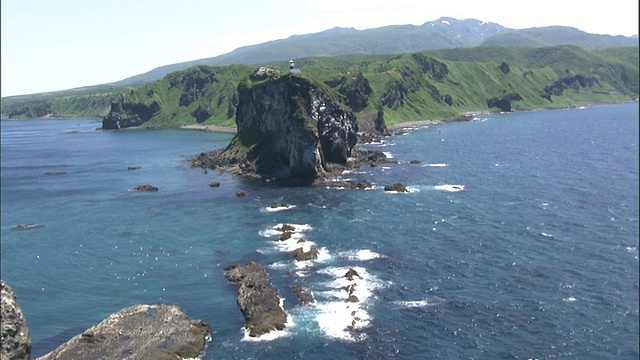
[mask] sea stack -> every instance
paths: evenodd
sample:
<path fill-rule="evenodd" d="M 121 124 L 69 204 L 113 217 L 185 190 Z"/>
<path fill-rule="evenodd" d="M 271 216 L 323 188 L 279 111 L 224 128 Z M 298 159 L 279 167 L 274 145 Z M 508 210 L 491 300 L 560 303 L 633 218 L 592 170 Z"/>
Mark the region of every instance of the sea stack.
<path fill-rule="evenodd" d="M 238 95 L 239 99 L 236 116 L 237 133 L 225 151 L 199 154 L 193 161 L 193 165 L 208 168 L 216 168 L 243 176 L 279 181 L 292 185 L 310 185 L 330 172 L 333 164 L 346 165 L 357 142 L 358 123 L 353 113 L 340 103 L 339 94 L 303 75 L 293 73 L 281 74 L 278 70 L 261 67 L 238 85 Z"/>

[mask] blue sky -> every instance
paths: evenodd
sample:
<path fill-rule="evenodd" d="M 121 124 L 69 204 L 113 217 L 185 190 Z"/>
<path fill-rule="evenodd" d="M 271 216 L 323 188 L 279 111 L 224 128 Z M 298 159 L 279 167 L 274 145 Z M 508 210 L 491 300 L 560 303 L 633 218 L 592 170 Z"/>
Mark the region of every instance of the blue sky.
<path fill-rule="evenodd" d="M 638 0 L 609 0 L 605 2 L 542 0 L 535 1 L 461 0 L 436 1 L 414 0 L 325 0 L 308 1 L 260 0 L 55 0 L 1 0 L 1 77 L 1 97 L 58 90 L 114 82 L 165 65 L 220 55 L 242 46 L 257 44 L 294 35 L 316 32 L 339 26 L 365 29 L 389 25 L 410 24 L 419 25 L 445 16 L 460 19 L 474 18 L 516 29 L 557 25 L 570 26 L 591 33 L 631 36 L 638 33 Z"/>

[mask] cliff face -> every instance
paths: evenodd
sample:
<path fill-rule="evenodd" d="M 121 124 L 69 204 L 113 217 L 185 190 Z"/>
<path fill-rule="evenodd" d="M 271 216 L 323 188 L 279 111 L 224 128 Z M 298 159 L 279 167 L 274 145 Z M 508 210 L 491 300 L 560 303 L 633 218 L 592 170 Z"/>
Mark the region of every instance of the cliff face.
<path fill-rule="evenodd" d="M 3 281 L 0 281 L 1 293 L 1 312 L 0 316 L 1 328 L 1 342 L 0 357 L 2 360 L 9 359 L 29 359 L 31 352 L 31 342 L 30 335 L 26 320 L 21 309 L 17 303 L 15 294 L 12 288 Z"/>
<path fill-rule="evenodd" d="M 120 95 L 112 102 L 110 112 L 103 118 L 102 127 L 104 129 L 118 129 L 142 125 L 159 112 L 161 108 L 160 104 L 155 100 L 148 103 L 134 102 L 128 101 L 126 95 Z"/>
<path fill-rule="evenodd" d="M 206 157 L 201 155 L 195 165 L 210 167 L 221 167 L 225 170 L 246 175 L 254 174 L 261 178 L 278 180 L 301 185 L 310 184 L 330 170 L 331 163 L 346 164 L 356 143 L 358 128 L 355 116 L 331 98 L 329 93 L 305 77 L 291 74 L 281 76 L 271 69 L 261 68 L 246 81 L 238 86 L 239 99 L 236 117 L 237 135 L 223 152 L 212 154 Z"/>

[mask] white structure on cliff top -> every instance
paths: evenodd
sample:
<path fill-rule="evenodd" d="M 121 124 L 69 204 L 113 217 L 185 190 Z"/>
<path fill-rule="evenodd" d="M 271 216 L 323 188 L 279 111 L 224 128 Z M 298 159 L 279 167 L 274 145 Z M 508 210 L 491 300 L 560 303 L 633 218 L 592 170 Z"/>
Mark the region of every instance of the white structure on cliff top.
<path fill-rule="evenodd" d="M 291 60 L 290 59 L 289 64 L 290 73 L 294 73 L 295 74 L 300 73 L 300 71 L 299 69 L 295 69 L 295 65 L 293 60 Z"/>

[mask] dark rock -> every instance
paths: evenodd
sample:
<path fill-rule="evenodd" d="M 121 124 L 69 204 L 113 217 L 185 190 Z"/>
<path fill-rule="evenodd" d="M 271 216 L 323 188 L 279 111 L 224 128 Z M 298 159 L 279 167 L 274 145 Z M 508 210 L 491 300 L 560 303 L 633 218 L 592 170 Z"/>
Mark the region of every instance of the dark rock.
<path fill-rule="evenodd" d="M 126 169 L 131 170 L 137 170 L 141 168 L 140 166 L 130 166 Z"/>
<path fill-rule="evenodd" d="M 400 183 L 393 183 L 395 184 L 385 186 L 384 189 L 386 191 L 404 192 L 408 192 L 408 191 L 405 186 Z"/>
<path fill-rule="evenodd" d="M 0 284 L 1 288 L 0 292 L 1 298 L 0 320 L 1 324 L 1 345 L 0 352 L 2 360 L 9 359 L 29 359 L 31 352 L 31 342 L 29 329 L 25 318 L 22 311 L 17 302 L 16 296 L 12 288 L 3 281 L 0 280 Z"/>
<path fill-rule="evenodd" d="M 280 227 L 275 229 L 275 230 L 284 232 L 285 231 L 295 232 L 295 230 L 296 230 L 294 226 L 288 224 L 284 224 Z"/>
<path fill-rule="evenodd" d="M 127 95 L 121 94 L 111 104 L 110 112 L 103 118 L 102 125 L 102 129 L 118 129 L 136 126 L 139 126 L 148 121 L 155 115 L 159 113 L 161 109 L 160 103 L 156 100 L 151 100 L 145 103 L 132 101 L 128 99 Z"/>
<path fill-rule="evenodd" d="M 524 99 L 517 93 L 513 92 L 511 93 L 505 93 L 500 96 L 492 98 L 487 100 L 487 105 L 490 109 L 492 107 L 497 107 L 503 112 L 512 112 L 511 101 L 520 101 Z"/>
<path fill-rule="evenodd" d="M 290 231 L 285 231 L 279 236 L 278 241 L 284 241 L 288 240 L 292 237 L 293 233 Z"/>
<path fill-rule="evenodd" d="M 319 252 L 317 248 L 312 248 L 308 251 L 305 252 L 303 248 L 301 247 L 296 249 L 292 252 L 292 254 L 296 261 L 305 261 L 317 259 L 318 255 Z"/>
<path fill-rule="evenodd" d="M 309 304 L 314 302 L 315 300 L 311 292 L 303 287 L 301 284 L 296 283 L 292 286 L 294 292 L 302 304 Z"/>
<path fill-rule="evenodd" d="M 237 134 L 225 150 L 201 155 L 192 160 L 192 165 L 213 168 L 219 168 L 242 176 L 275 180 L 294 185 L 309 185 L 326 174 L 329 163 L 347 164 L 357 140 L 358 125 L 355 116 L 341 105 L 326 91 L 310 80 L 298 75 L 289 74 L 285 75 L 260 70 L 253 76 L 254 82 L 241 83 L 238 87 L 239 100 L 236 116 Z"/>
<path fill-rule="evenodd" d="M 33 228 L 38 226 L 37 224 L 29 223 L 27 224 L 20 224 L 13 228 L 16 230 L 19 230 Z"/>
<path fill-rule="evenodd" d="M 330 188 L 336 188 L 357 189 L 367 189 L 372 188 L 372 184 L 366 181 L 341 180 L 342 181 L 329 181 L 324 183 L 324 186 Z"/>
<path fill-rule="evenodd" d="M 349 295 L 349 298 L 348 296 L 347 302 L 358 302 L 360 301 L 358 297 L 352 294 L 353 295 Z"/>
<path fill-rule="evenodd" d="M 413 164 L 420 164 L 423 163 L 419 160 L 411 160 L 410 163 Z"/>
<path fill-rule="evenodd" d="M 65 171 L 53 171 L 51 172 L 46 172 L 45 175 L 62 175 L 69 174 L 69 172 Z"/>
<path fill-rule="evenodd" d="M 218 182 L 213 182 L 208 185 L 211 187 L 220 187 L 220 183 Z"/>
<path fill-rule="evenodd" d="M 74 337 L 53 351 L 40 358 L 41 360 L 86 359 L 162 359 L 195 358 L 201 355 L 206 347 L 207 341 L 210 336 L 210 326 L 206 323 L 199 320 L 191 320 L 179 307 L 163 304 L 148 305 L 144 304 L 129 307 L 116 312 L 97 325 Z"/>
<path fill-rule="evenodd" d="M 345 275 L 346 278 L 351 281 L 353 280 L 353 278 L 357 276 L 357 277 L 362 278 L 358 273 L 357 271 L 353 269 L 349 269 Z"/>
<path fill-rule="evenodd" d="M 241 191 L 236 192 L 236 196 L 239 197 L 243 197 L 248 195 L 248 192 L 244 190 L 239 190 Z"/>
<path fill-rule="evenodd" d="M 275 288 L 271 283 L 268 275 L 264 267 L 257 263 L 253 262 L 248 262 L 245 266 L 239 265 L 232 265 L 225 268 L 226 271 L 225 276 L 227 280 L 239 286 L 237 298 L 237 303 L 245 318 L 247 328 L 249 332 L 249 336 L 256 337 L 275 330 L 284 330 L 287 316 L 280 306 L 280 301 Z"/>
<path fill-rule="evenodd" d="M 158 191 L 158 188 L 154 186 L 146 184 L 147 185 L 142 185 L 134 187 L 133 190 L 134 191 Z"/>
<path fill-rule="evenodd" d="M 273 203 L 275 204 L 270 204 L 269 207 L 273 209 L 280 208 L 289 208 L 290 206 L 289 204 L 283 203 Z"/>

